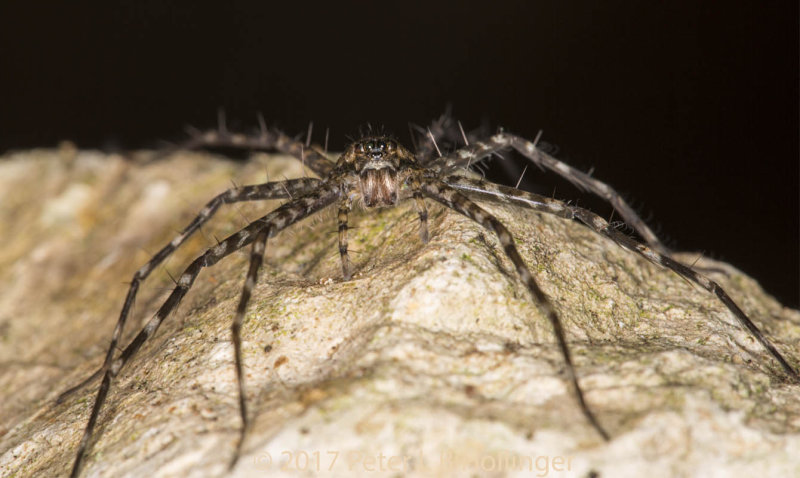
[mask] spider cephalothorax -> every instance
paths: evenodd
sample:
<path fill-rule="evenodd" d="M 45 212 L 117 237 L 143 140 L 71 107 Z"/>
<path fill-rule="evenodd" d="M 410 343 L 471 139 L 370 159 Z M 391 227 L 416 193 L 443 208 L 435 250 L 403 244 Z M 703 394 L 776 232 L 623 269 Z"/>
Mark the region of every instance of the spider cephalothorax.
<path fill-rule="evenodd" d="M 358 190 L 349 192 L 348 196 L 352 199 L 357 195 L 361 197 L 366 208 L 390 206 L 397 204 L 400 187 L 404 181 L 405 177 L 398 177 L 399 170 L 413 165 L 415 161 L 413 154 L 390 137 L 384 136 L 370 136 L 359 140 L 351 144 L 340 158 L 336 166 L 342 169 L 352 169 L 359 175 Z"/>
<path fill-rule="evenodd" d="M 386 135 L 362 138 L 348 146 L 335 165 L 320 151 L 267 128 L 263 122 L 260 134 L 251 137 L 229 134 L 225 128 L 199 135 L 192 140 L 191 146 L 227 146 L 277 150 L 294 155 L 320 178 L 305 177 L 232 188 L 211 199 L 197 217 L 134 274 L 102 367 L 84 382 L 61 395 L 59 402 L 98 376 L 103 378 L 76 456 L 72 476 L 77 475 L 102 407 L 115 377 L 179 304 L 202 269 L 213 265 L 235 251 L 252 244 L 250 266 L 232 325 L 232 339 L 242 425 L 232 465 L 238 457 L 248 424 L 245 394 L 240 331 L 252 290 L 256 283 L 268 239 L 284 229 L 332 205 L 338 205 L 338 241 L 344 280 L 351 279 L 353 267 L 348 256 L 348 216 L 353 202 L 361 200 L 367 208 L 392 206 L 406 199 L 413 199 L 420 221 L 420 237 L 424 244 L 428 239 L 426 198 L 468 217 L 495 235 L 500 246 L 522 282 L 551 325 L 564 362 L 566 379 L 587 421 L 606 440 L 611 439 L 586 402 L 573 365 L 559 310 L 539 285 L 516 247 L 514 238 L 500 220 L 478 204 L 475 200 L 500 202 L 577 221 L 622 247 L 657 265 L 668 269 L 715 295 L 737 321 L 769 354 L 792 380 L 800 381 L 797 371 L 717 283 L 675 259 L 617 192 L 606 184 L 556 159 L 537 148 L 536 143 L 502 131 L 483 140 L 471 139 L 461 131 L 465 145 L 453 153 L 442 155 L 436 145 L 436 136 L 441 134 L 437 124 L 427 131 L 431 142 L 418 149 L 418 157 Z M 129 344 L 118 354 L 118 344 L 141 282 L 158 266 L 214 215 L 222 204 L 268 199 L 287 199 L 285 203 L 226 238 L 197 258 L 184 270 L 166 301 Z M 644 240 L 645 245 L 618 231 L 604 219 L 588 210 L 550 198 L 472 178 L 461 173 L 488 156 L 509 149 L 514 149 L 539 167 L 553 171 L 580 187 L 606 199 Z"/>

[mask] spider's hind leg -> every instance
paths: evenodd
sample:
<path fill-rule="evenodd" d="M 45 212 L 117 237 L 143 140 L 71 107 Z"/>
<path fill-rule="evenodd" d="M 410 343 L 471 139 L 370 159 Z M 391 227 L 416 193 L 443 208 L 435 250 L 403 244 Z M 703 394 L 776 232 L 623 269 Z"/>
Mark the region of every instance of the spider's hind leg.
<path fill-rule="evenodd" d="M 300 161 L 319 177 L 324 178 L 330 174 L 335 164 L 315 147 L 307 145 L 288 136 L 283 132 L 267 127 L 262 117 L 259 116 L 259 132 L 253 134 L 235 133 L 230 132 L 225 125 L 223 116 L 221 118 L 217 128 L 203 131 L 192 128 L 187 128 L 190 138 L 186 141 L 168 149 L 164 154 L 183 149 L 216 148 L 233 148 L 256 151 L 264 151 L 275 150 L 293 156 Z"/>
<path fill-rule="evenodd" d="M 608 202 L 622 216 L 623 220 L 637 232 L 651 248 L 664 255 L 670 255 L 671 251 L 665 246 L 657 236 L 617 191 L 607 184 L 551 156 L 536 146 L 536 141 L 532 142 L 518 136 L 501 132 L 491 138 L 492 142 L 507 143 L 522 155 L 541 168 L 553 171 L 580 189 L 589 191 Z"/>
<path fill-rule="evenodd" d="M 501 131 L 483 141 L 476 141 L 465 147 L 438 159 L 432 166 L 443 177 L 454 173 L 501 151 L 512 148 L 542 169 L 547 169 L 559 175 L 581 190 L 588 191 L 607 201 L 644 240 L 651 248 L 663 255 L 669 256 L 671 252 L 616 190 L 607 184 L 551 156 L 536 146 L 540 135 L 533 141 Z"/>

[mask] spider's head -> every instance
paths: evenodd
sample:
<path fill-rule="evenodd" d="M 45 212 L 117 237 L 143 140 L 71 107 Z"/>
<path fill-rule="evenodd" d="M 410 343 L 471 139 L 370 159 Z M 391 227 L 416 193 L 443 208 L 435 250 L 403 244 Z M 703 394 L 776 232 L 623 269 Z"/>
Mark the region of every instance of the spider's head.
<path fill-rule="evenodd" d="M 386 136 L 369 136 L 361 139 L 351 144 L 339 160 L 339 166 L 350 165 L 359 176 L 360 192 L 366 207 L 377 207 L 394 205 L 397 201 L 399 187 L 397 173 L 402 161 L 413 161 L 413 156 L 408 150 L 391 138 Z"/>

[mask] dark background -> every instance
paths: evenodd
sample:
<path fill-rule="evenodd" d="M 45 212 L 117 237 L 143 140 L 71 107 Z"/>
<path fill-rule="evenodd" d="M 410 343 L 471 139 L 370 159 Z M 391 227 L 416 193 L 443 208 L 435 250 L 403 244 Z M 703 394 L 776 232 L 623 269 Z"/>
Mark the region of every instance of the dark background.
<path fill-rule="evenodd" d="M 262 111 L 270 124 L 300 134 L 313 119 L 320 143 L 325 126 L 331 127 L 331 148 L 338 149 L 365 123 L 381 124 L 407 142 L 408 122 L 426 124 L 452 103 L 454 115 L 470 129 L 484 121 L 530 138 L 543 128 L 543 139 L 560 147 L 557 156 L 609 183 L 624 194 L 668 243 L 680 250 L 696 250 L 730 262 L 760 280 L 767 290 L 789 305 L 800 306 L 798 162 L 798 2 L 714 2 L 566 1 L 389 3 L 221 2 L 216 5 L 141 0 L 122 3 L 3 2 L 0 8 L 0 151 L 56 144 L 67 138 L 83 148 L 127 149 L 155 146 L 158 139 L 181 140 L 183 124 L 212 127 L 219 106 L 244 127 L 255 126 L 255 112 Z M 549 174 L 530 169 L 525 178 L 543 185 L 541 191 L 591 207 L 607 217 L 611 210 Z M 507 171 L 496 160 L 493 177 Z"/>

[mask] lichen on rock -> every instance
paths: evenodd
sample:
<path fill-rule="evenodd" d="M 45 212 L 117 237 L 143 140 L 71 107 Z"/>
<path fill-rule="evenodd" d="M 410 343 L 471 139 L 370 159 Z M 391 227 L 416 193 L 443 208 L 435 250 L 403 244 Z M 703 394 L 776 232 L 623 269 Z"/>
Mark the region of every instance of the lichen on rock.
<path fill-rule="evenodd" d="M 233 476 L 263 475 L 284 469 L 303 474 L 354 475 L 530 475 L 546 468 L 550 476 L 623 475 L 796 474 L 800 465 L 800 402 L 797 385 L 784 380 L 780 369 L 715 297 L 576 223 L 504 205 L 484 204 L 511 229 L 524 260 L 561 315 L 587 401 L 613 438 L 607 443 L 587 424 L 564 378 L 563 361 L 549 326 L 492 235 L 460 215 L 431 204 L 431 243 L 420 243 L 416 215 L 411 205 L 354 214 L 350 242 L 357 271 L 350 282 L 341 279 L 333 215 L 327 211 L 272 238 L 242 333 L 252 425 Z M 57 406 L 55 397 L 99 368 L 132 273 L 194 216 L 208 199 L 230 186 L 304 174 L 296 160 L 261 154 L 243 166 L 210 154 L 181 152 L 154 163 L 64 148 L 13 153 L 0 161 L 0 224 L 6 232 L 0 254 L 0 469 L 3 477 L 67 473 L 97 390 L 94 383 Z M 85 476 L 225 476 L 240 425 L 229 328 L 249 260 L 245 250 L 202 272 L 184 302 L 117 378 L 104 408 L 84 467 Z M 144 284 L 125 335 L 128 341 L 163 300 L 191 258 L 277 205 L 277 201 L 228 206 Z M 752 280 L 728 265 L 700 258 L 698 266 L 725 272 L 709 272 L 797 367 L 800 314 L 777 303 Z M 696 254 L 681 254 L 680 259 L 693 264 Z"/>

